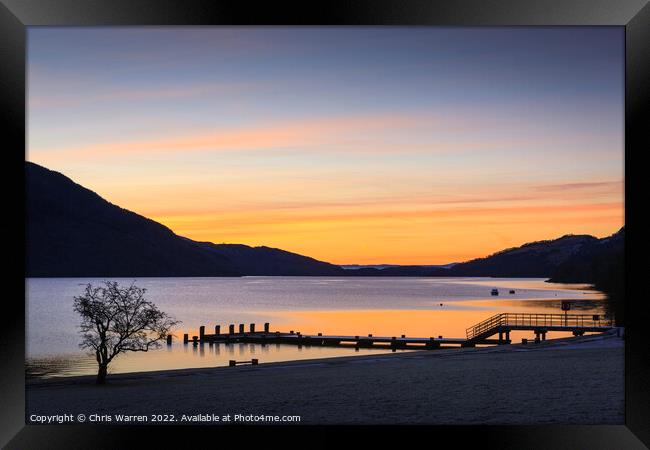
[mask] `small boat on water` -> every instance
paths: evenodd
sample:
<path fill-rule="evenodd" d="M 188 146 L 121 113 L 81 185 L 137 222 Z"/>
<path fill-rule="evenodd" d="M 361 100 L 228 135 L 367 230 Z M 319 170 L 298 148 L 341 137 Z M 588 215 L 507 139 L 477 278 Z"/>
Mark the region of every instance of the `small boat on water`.
<path fill-rule="evenodd" d="M 495 288 L 491 290 L 491 295 L 494 296 L 498 296 L 499 294 L 499 293 L 498 289 Z"/>
<path fill-rule="evenodd" d="M 509 293 L 511 294 L 515 294 L 515 290 L 510 290 Z"/>

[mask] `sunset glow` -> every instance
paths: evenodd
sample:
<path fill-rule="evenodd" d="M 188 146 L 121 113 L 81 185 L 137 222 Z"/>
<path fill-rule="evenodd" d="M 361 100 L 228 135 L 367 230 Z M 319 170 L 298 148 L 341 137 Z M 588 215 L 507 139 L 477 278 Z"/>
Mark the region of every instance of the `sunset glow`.
<path fill-rule="evenodd" d="M 313 28 L 247 27 L 60 28 L 35 27 L 28 30 L 28 160 L 60 172 L 113 203 L 165 224 L 178 234 L 197 240 L 276 247 L 337 264 L 440 264 L 462 261 L 528 242 L 573 234 L 610 235 L 624 225 L 623 29 L 613 28 L 437 28 L 419 27 Z"/>

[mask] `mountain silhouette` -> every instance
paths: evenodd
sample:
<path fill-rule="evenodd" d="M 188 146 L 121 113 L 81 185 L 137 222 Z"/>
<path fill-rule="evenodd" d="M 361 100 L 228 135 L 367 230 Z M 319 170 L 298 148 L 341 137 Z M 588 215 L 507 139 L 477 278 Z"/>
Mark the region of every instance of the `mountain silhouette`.
<path fill-rule="evenodd" d="M 519 247 L 503 250 L 486 257 L 476 259 L 456 265 L 449 271 L 456 276 L 480 276 L 503 277 L 546 277 L 551 276 L 559 265 L 563 263 L 586 247 L 598 241 L 595 237 L 588 235 L 566 235 L 557 239 L 533 242 L 525 244 Z"/>
<path fill-rule="evenodd" d="M 603 291 L 620 294 L 624 293 L 625 230 L 623 226 L 619 231 L 608 237 L 600 239 L 585 246 L 558 265 L 552 272 L 550 281 L 554 282 L 575 283 L 588 283 Z"/>
<path fill-rule="evenodd" d="M 111 203 L 59 173 L 26 161 L 26 277 L 137 277 L 277 275 L 334 275 L 344 272 L 340 267 L 296 254 L 266 247 L 251 247 L 243 245 L 219 245 L 195 241 L 176 235 L 173 231 L 161 224 Z"/>

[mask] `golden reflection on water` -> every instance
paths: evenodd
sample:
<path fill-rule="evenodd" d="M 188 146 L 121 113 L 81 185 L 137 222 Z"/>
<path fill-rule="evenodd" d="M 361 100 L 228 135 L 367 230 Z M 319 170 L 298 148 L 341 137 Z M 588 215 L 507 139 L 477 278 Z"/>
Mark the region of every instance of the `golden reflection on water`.
<path fill-rule="evenodd" d="M 355 335 L 394 336 L 463 338 L 467 328 L 495 314 L 503 312 L 560 313 L 560 300 L 483 300 L 463 303 L 463 309 L 458 309 L 457 303 L 453 309 L 444 303 L 436 310 L 356 310 L 334 311 L 299 311 L 278 313 L 277 322 L 271 324 L 271 331 L 299 331 L 304 334 Z M 246 343 L 189 345 L 182 345 L 182 331 L 176 333 L 177 338 L 171 347 L 166 346 L 146 353 L 129 353 L 121 355 L 114 360 L 110 368 L 110 373 L 120 373 L 190 368 L 227 366 L 230 359 L 243 360 L 258 358 L 262 363 L 365 354 L 389 353 L 390 349 L 361 349 L 281 345 L 277 344 L 260 345 Z M 27 377 L 44 377 L 94 374 L 97 369 L 92 355 L 66 356 L 31 359 L 26 367 Z M 574 312 L 588 314 L 604 314 L 604 302 L 597 300 L 576 301 L 572 303 Z M 521 338 L 533 338 L 533 332 L 511 332 L 512 342 L 520 342 Z M 570 337 L 570 333 L 549 333 L 548 338 Z M 189 330 L 190 338 L 199 330 Z M 212 333 L 214 329 L 208 326 L 205 333 Z M 260 330 L 263 324 L 257 324 Z"/>
<path fill-rule="evenodd" d="M 500 286 L 501 280 L 463 280 L 465 284 L 476 284 L 499 287 L 499 297 L 477 300 L 447 301 L 432 301 L 414 309 L 363 309 L 250 311 L 252 317 L 263 317 L 271 323 L 271 331 L 298 331 L 304 334 L 355 335 L 430 337 L 465 338 L 467 328 L 496 314 L 506 312 L 562 314 L 560 307 L 563 298 L 571 298 L 572 313 L 607 315 L 607 303 L 603 294 L 588 289 L 583 285 L 555 285 L 533 280 L 510 280 L 505 281 L 507 287 Z M 191 368 L 227 366 L 230 359 L 242 360 L 259 359 L 261 363 L 368 354 L 390 353 L 390 349 L 362 349 L 281 345 L 275 344 L 262 345 L 245 343 L 202 345 L 182 344 L 183 333 L 187 333 L 190 340 L 199 334 L 198 325 L 193 322 L 174 331 L 174 343 L 146 353 L 129 353 L 118 356 L 111 364 L 109 373 L 121 373 Z M 82 354 L 63 354 L 31 358 L 26 362 L 27 377 L 41 377 L 87 375 L 95 374 L 97 369 L 94 357 Z M 530 298 L 531 290 L 537 287 L 538 282 L 540 289 L 552 289 L 553 298 Z M 522 337 L 533 339 L 533 332 L 511 332 L 512 342 L 520 342 Z M 205 319 L 206 334 L 213 334 L 215 324 Z M 567 336 L 571 334 L 554 332 L 548 335 L 549 339 Z M 222 333 L 227 333 L 229 323 L 220 323 Z M 255 323 L 257 331 L 263 329 L 263 323 Z M 517 294 L 509 294 L 509 289 L 515 289 Z M 245 330 L 249 330 L 249 323 L 245 323 Z M 235 329 L 239 330 L 239 324 L 235 323 Z"/>
<path fill-rule="evenodd" d="M 262 345 L 245 343 L 202 345 L 175 343 L 171 347 L 163 346 L 162 348 L 144 353 L 127 353 L 119 355 L 109 366 L 109 373 L 123 373 L 192 368 L 203 368 L 227 366 L 229 360 L 249 360 L 256 357 L 263 363 L 345 356 L 390 353 L 390 349 L 361 349 L 326 347 L 314 347 L 273 344 Z M 26 365 L 26 377 L 31 378 L 47 378 L 61 376 L 94 375 L 98 371 L 94 357 L 86 355 L 64 355 L 60 357 L 30 359 Z M 402 352 L 411 350 L 397 350 Z"/>
<path fill-rule="evenodd" d="M 304 311 L 288 313 L 295 319 L 295 325 L 301 325 L 296 329 L 304 334 L 316 334 L 320 331 L 324 334 L 362 335 L 372 334 L 376 336 L 399 336 L 403 334 L 414 337 L 442 337 L 464 338 L 466 334 L 466 329 L 496 314 L 510 312 L 540 313 L 545 314 L 553 313 L 560 314 L 560 301 L 548 300 L 518 300 L 496 302 L 489 300 L 463 302 L 469 307 L 471 302 L 473 309 L 445 309 L 445 304 L 438 310 L 365 310 L 343 311 Z M 604 314 L 603 303 L 598 300 L 572 301 L 573 313 L 588 314 Z"/>
<path fill-rule="evenodd" d="M 366 310 L 344 311 L 309 311 L 293 312 L 289 314 L 296 319 L 296 324 L 300 324 L 300 331 L 304 334 L 316 334 L 320 331 L 324 334 L 345 335 L 363 335 L 372 334 L 376 336 L 399 336 L 403 334 L 414 337 L 436 337 L 440 335 L 447 337 L 464 337 L 466 328 L 470 325 L 485 319 L 490 314 L 483 311 L 472 311 L 444 310 L 444 305 L 440 311 L 424 310 Z"/>

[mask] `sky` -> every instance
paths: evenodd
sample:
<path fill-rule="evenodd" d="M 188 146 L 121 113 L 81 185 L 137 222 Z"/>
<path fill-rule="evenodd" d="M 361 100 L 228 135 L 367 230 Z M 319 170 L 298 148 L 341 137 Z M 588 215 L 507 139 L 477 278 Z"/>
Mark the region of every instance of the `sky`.
<path fill-rule="evenodd" d="M 624 31 L 622 27 L 508 28 L 372 27 L 185 27 L 28 28 L 27 160 L 60 172 L 113 203 L 160 222 L 179 234 L 196 240 L 275 247 L 338 264 L 442 264 L 467 260 L 528 242 L 573 234 L 608 236 L 624 225 Z"/>

